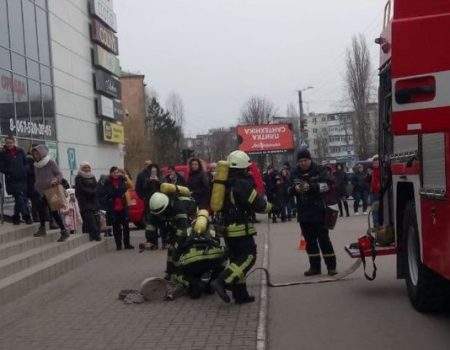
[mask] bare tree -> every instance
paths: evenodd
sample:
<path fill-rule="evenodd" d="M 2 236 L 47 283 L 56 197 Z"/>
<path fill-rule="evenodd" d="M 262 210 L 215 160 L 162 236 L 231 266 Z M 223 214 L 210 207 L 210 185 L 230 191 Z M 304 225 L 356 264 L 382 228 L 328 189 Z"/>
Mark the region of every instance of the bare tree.
<path fill-rule="evenodd" d="M 166 101 L 166 110 L 170 113 L 172 117 L 175 121 L 177 126 L 183 127 L 184 121 L 184 107 L 183 102 L 181 96 L 174 92 L 171 92 L 167 98 Z"/>
<path fill-rule="evenodd" d="M 216 128 L 218 129 L 213 129 L 209 131 L 211 138 L 210 137 L 211 142 L 210 147 L 211 145 L 211 160 L 217 161 L 222 159 L 226 159 L 227 155 L 232 151 L 236 149 L 236 143 L 235 130 L 228 128 Z"/>
<path fill-rule="evenodd" d="M 250 125 L 257 125 L 270 123 L 276 115 L 277 111 L 274 106 L 273 103 L 264 98 L 258 97 L 251 97 L 244 105 L 241 110 L 241 116 L 239 119 L 239 124 Z"/>
<path fill-rule="evenodd" d="M 329 154 L 328 149 L 329 142 L 328 141 L 328 132 L 326 128 L 320 128 L 318 132 L 317 136 L 315 140 L 316 144 L 317 157 L 318 157 L 320 161 L 323 160 L 328 157 Z"/>
<path fill-rule="evenodd" d="M 293 103 L 289 103 L 286 108 L 286 116 L 289 118 L 299 118 L 299 114 L 297 110 L 296 105 Z"/>
<path fill-rule="evenodd" d="M 371 93 L 371 64 L 370 55 L 365 37 L 360 34 L 352 38 L 352 44 L 350 48 L 347 48 L 346 57 L 346 66 L 345 81 L 349 99 L 354 109 L 355 113 L 352 122 L 354 137 L 355 149 L 357 156 L 361 159 L 365 159 L 369 157 L 368 142 L 371 132 L 371 126 L 367 116 L 367 106 L 369 102 Z"/>

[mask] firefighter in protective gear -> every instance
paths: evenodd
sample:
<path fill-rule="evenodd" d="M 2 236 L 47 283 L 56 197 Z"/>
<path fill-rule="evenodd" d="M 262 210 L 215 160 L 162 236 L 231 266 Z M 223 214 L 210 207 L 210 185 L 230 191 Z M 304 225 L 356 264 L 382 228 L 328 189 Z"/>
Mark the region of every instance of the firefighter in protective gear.
<path fill-rule="evenodd" d="M 266 213 L 271 211 L 272 207 L 253 187 L 250 177 L 247 173 L 247 169 L 250 163 L 250 159 L 246 153 L 241 151 L 235 151 L 230 153 L 227 159 L 229 167 L 229 174 L 226 186 L 226 190 L 223 208 L 220 213 L 223 219 L 223 223 L 225 227 L 225 241 L 229 257 L 229 261 L 224 271 L 220 273 L 219 277 L 210 284 L 224 302 L 230 302 L 230 298 L 225 289 L 231 289 L 233 298 L 237 304 L 253 302 L 256 299 L 248 294 L 246 283 L 246 274 L 252 268 L 255 263 L 257 250 L 254 238 L 256 231 L 251 219 L 253 212 Z"/>
<path fill-rule="evenodd" d="M 165 225 L 168 231 L 167 239 L 169 244 L 167 257 L 166 278 L 170 279 L 171 277 L 176 271 L 173 258 L 174 247 L 178 241 L 186 237 L 188 228 L 191 220 L 195 215 L 197 211 L 197 207 L 193 199 L 189 197 L 174 195 L 169 196 L 160 192 L 155 192 L 149 200 L 150 213 L 148 221 L 148 231 L 152 237 L 157 235 L 157 229 L 159 225 Z"/>
<path fill-rule="evenodd" d="M 216 236 L 212 225 L 207 224 L 204 230 L 195 230 L 196 222 L 191 227 L 187 231 L 187 236 L 176 242 L 173 257 L 176 267 L 177 272 L 175 280 L 186 288 L 191 298 L 195 299 L 200 297 L 203 293 L 210 294 L 213 292 L 210 285 L 210 281 L 216 278 L 224 270 L 224 263 L 225 251 L 224 247 L 220 245 L 220 241 Z M 197 221 L 204 217 L 198 216 Z"/>
<path fill-rule="evenodd" d="M 329 233 L 325 223 L 325 210 L 326 204 L 325 197 L 330 187 L 330 180 L 328 174 L 327 169 L 312 162 L 310 153 L 307 149 L 303 149 L 298 152 L 297 159 L 297 167 L 293 173 L 293 186 L 289 191 L 296 196 L 298 219 L 300 226 L 306 241 L 307 251 L 309 259 L 310 267 L 303 275 L 310 276 L 321 274 L 321 251 L 328 270 L 328 274 L 332 276 L 337 274 L 336 267 L 336 258 L 332 244 L 329 237 Z"/>

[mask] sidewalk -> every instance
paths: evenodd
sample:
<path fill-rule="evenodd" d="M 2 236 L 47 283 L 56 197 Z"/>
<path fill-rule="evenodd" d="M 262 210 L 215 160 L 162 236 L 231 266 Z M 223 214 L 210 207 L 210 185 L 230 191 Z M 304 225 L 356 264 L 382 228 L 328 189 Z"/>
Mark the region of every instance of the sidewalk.
<path fill-rule="evenodd" d="M 203 297 L 196 301 L 184 296 L 171 302 L 156 301 L 138 305 L 127 305 L 118 300 L 118 292 L 123 289 L 138 289 L 141 281 L 146 277 L 155 276 L 162 277 L 165 264 L 165 251 L 147 252 L 140 254 L 136 251 L 118 251 L 112 250 L 63 276 L 39 288 L 18 300 L 0 308 L 0 346 L 2 350 L 61 350 L 95 350 L 106 349 L 110 350 L 191 349 L 246 349 L 255 348 L 258 317 L 261 273 L 257 272 L 251 275 L 248 281 L 250 292 L 257 297 L 257 302 L 249 305 L 238 306 L 234 304 L 225 304 L 215 295 Z M 143 231 L 134 231 L 132 240 L 135 247 L 143 240 Z M 258 226 L 258 241 L 262 242 L 264 230 L 268 228 L 264 222 Z M 261 253 L 256 266 L 261 264 Z M 257 248 L 262 252 L 262 243 Z M 109 246 L 114 247 L 112 240 Z"/>

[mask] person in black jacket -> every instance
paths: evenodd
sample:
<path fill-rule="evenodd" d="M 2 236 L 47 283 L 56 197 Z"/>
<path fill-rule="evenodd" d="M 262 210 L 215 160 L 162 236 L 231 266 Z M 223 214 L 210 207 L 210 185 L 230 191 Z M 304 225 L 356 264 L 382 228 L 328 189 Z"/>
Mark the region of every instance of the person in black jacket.
<path fill-rule="evenodd" d="M 336 182 L 336 193 L 339 210 L 341 218 L 343 215 L 343 206 L 347 217 L 349 217 L 349 209 L 347 201 L 347 186 L 349 181 L 346 172 L 345 172 L 342 164 L 338 163 L 336 166 L 336 170 L 334 175 Z"/>
<path fill-rule="evenodd" d="M 75 194 L 79 205 L 80 211 L 83 221 L 83 232 L 88 233 L 91 241 L 93 240 L 100 241 L 100 230 L 98 221 L 96 215 L 100 208 L 97 190 L 97 182 L 93 173 L 92 173 L 90 164 L 86 162 L 81 162 L 79 171 L 75 179 Z"/>
<path fill-rule="evenodd" d="M 107 209 L 107 223 L 113 226 L 113 233 L 117 250 L 122 250 L 122 238 L 123 240 L 123 245 L 125 249 L 135 249 L 130 243 L 129 216 L 128 207 L 126 199 L 127 186 L 125 177 L 120 175 L 119 168 L 113 165 L 110 170 L 110 176 L 105 181 L 104 186 Z"/>
<path fill-rule="evenodd" d="M 309 276 L 321 274 L 321 263 L 320 250 L 328 269 L 328 274 L 332 276 L 337 274 L 336 267 L 336 258 L 332 244 L 330 240 L 328 230 L 325 226 L 325 207 L 326 195 L 329 190 L 329 183 L 327 169 L 312 162 L 310 153 L 307 149 L 303 149 L 298 152 L 297 159 L 297 167 L 293 173 L 293 186 L 290 191 L 296 195 L 298 220 L 307 244 L 307 249 L 310 265 L 310 269 L 304 272 L 305 276 Z"/>
<path fill-rule="evenodd" d="M 176 172 L 175 168 L 173 165 L 168 167 L 168 173 L 165 177 L 164 180 L 165 182 L 180 186 L 186 186 L 186 182 L 182 175 Z"/>
<path fill-rule="evenodd" d="M 27 191 L 27 160 L 25 151 L 21 148 L 16 146 L 15 138 L 10 135 L 5 138 L 5 144 L 0 155 L 0 171 L 5 174 L 6 192 L 14 197 L 14 208 L 13 225 L 20 225 L 20 214 L 27 224 L 32 224 L 30 213 L 28 208 L 26 195 Z"/>
<path fill-rule="evenodd" d="M 210 195 L 210 187 L 208 177 L 206 173 L 203 168 L 202 162 L 198 158 L 194 158 L 189 161 L 189 179 L 187 184 L 189 189 L 192 193 L 192 196 L 200 209 L 208 209 L 209 205 Z"/>
<path fill-rule="evenodd" d="M 355 215 L 359 215 L 358 211 L 360 202 L 362 199 L 363 207 L 363 214 L 367 215 L 368 202 L 368 198 L 370 186 L 370 177 L 364 168 L 364 164 L 359 164 L 355 169 L 355 171 L 351 178 L 351 182 L 353 186 L 354 210 Z"/>

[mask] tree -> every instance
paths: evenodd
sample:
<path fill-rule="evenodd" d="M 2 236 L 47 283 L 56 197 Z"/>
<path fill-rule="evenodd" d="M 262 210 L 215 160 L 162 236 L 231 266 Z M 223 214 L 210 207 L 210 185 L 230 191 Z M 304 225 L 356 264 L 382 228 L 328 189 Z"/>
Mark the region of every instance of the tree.
<path fill-rule="evenodd" d="M 328 141 L 328 132 L 326 128 L 320 128 L 318 132 L 317 136 L 315 140 L 316 144 L 317 156 L 319 159 L 321 161 L 327 158 L 329 154 L 328 149 L 329 142 Z"/>
<path fill-rule="evenodd" d="M 174 119 L 177 126 L 183 127 L 184 121 L 184 107 L 183 102 L 181 96 L 174 92 L 171 92 L 167 98 L 166 101 L 166 109 L 170 114 L 173 119 Z"/>
<path fill-rule="evenodd" d="M 180 157 L 179 152 L 176 146 L 181 138 L 181 127 L 177 126 L 175 119 L 174 120 L 169 112 L 164 110 L 160 105 L 158 101 L 155 97 L 151 97 L 147 109 L 148 117 L 152 132 L 153 140 L 153 144 L 155 151 L 154 157 L 156 162 L 160 164 L 173 164 L 178 162 Z"/>
<path fill-rule="evenodd" d="M 266 124 L 270 123 L 275 116 L 277 111 L 274 107 L 273 103 L 264 98 L 258 97 L 251 97 L 244 105 L 241 110 L 241 116 L 239 119 L 239 123 L 245 125 L 255 125 Z"/>
<path fill-rule="evenodd" d="M 216 160 L 226 159 L 227 155 L 232 151 L 236 149 L 236 142 L 235 129 L 217 128 L 218 129 L 213 129 L 209 132 L 211 136 L 211 159 Z"/>
<path fill-rule="evenodd" d="M 345 81 L 349 99 L 355 111 L 354 117 L 352 123 L 355 148 L 355 152 L 360 159 L 366 159 L 370 156 L 367 141 L 371 139 L 371 126 L 367 116 L 367 106 L 370 100 L 371 88 L 371 66 L 370 55 L 365 37 L 361 34 L 352 38 L 352 44 L 350 48 L 347 48 L 346 57 L 346 66 Z"/>

